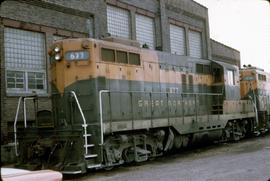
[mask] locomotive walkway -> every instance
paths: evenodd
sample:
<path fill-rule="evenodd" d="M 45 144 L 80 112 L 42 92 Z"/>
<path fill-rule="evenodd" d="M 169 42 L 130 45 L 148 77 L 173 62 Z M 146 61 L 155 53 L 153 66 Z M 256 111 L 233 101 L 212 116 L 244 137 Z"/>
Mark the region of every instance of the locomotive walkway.
<path fill-rule="evenodd" d="M 209 146 L 202 148 L 198 148 L 191 150 L 160 158 L 149 162 L 134 166 L 121 166 L 120 168 L 116 168 L 110 171 L 99 171 L 95 173 L 88 173 L 88 174 L 76 179 L 76 180 L 87 181 L 123 181 L 127 180 L 132 181 L 149 181 L 153 180 L 158 181 L 224 181 L 232 180 L 243 181 L 266 181 L 270 179 L 270 134 L 266 136 L 244 140 L 237 143 L 227 143 Z"/>

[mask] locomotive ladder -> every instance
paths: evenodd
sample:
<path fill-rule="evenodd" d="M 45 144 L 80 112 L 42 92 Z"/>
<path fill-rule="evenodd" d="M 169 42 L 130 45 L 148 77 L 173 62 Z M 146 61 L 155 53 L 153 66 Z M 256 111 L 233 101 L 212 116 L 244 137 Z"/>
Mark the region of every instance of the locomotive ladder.
<path fill-rule="evenodd" d="M 94 144 L 89 144 L 88 141 L 88 137 L 89 139 L 92 135 L 87 132 L 88 123 L 87 125 L 86 120 L 84 114 L 82 110 L 79 102 L 75 92 L 73 91 L 71 91 L 71 93 L 73 96 L 76 102 L 78 108 L 80 112 L 81 116 L 83 120 L 83 122 L 82 126 L 84 130 L 84 135 L 83 133 L 84 140 L 85 156 L 84 154 L 85 159 L 88 159 L 95 158 L 99 155 L 95 154 L 91 154 L 88 149 L 93 147 L 96 145 Z M 91 166 L 87 168 L 93 168 L 101 166 L 99 165 L 93 165 Z"/>

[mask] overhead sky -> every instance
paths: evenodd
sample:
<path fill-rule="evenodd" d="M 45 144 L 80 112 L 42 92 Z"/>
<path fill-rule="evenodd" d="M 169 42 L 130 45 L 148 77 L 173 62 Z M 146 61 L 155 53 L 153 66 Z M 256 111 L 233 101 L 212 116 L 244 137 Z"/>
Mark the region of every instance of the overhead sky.
<path fill-rule="evenodd" d="M 265 0 L 194 0 L 197 2 L 208 8 L 209 19 L 210 33 L 210 37 L 215 40 L 234 48 L 240 51 L 241 57 L 241 64 L 250 64 L 254 66 L 262 68 L 266 71 L 270 72 L 270 3 Z"/>

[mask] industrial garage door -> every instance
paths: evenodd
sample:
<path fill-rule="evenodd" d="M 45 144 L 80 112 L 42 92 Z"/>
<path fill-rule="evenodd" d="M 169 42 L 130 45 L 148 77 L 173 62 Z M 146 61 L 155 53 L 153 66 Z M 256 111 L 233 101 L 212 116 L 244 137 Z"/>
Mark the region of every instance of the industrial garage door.
<path fill-rule="evenodd" d="M 141 45 L 146 44 L 147 44 L 150 49 L 154 49 L 155 47 L 155 41 L 154 24 L 154 19 L 146 16 L 136 14 L 136 38 L 140 43 Z"/>
<path fill-rule="evenodd" d="M 112 6 L 108 5 L 107 8 L 107 23 L 108 31 L 111 35 L 116 36 L 127 38 L 130 38 L 130 23 L 129 12 L 126 10 Z"/>
<path fill-rule="evenodd" d="M 198 58 L 202 58 L 202 42 L 201 33 L 199 32 L 190 30 L 189 33 L 189 46 L 190 56 L 193 57 Z"/>
<path fill-rule="evenodd" d="M 170 39 L 171 53 L 181 55 L 185 55 L 186 50 L 185 37 L 185 31 L 183 27 L 181 27 L 174 25 L 170 24 Z"/>
<path fill-rule="evenodd" d="M 6 78 L 6 85 L 8 93 L 31 93 L 34 91 L 37 93 L 46 93 L 46 70 L 45 39 L 44 34 L 35 32 L 11 28 L 4 28 L 4 46 L 5 56 Z"/>

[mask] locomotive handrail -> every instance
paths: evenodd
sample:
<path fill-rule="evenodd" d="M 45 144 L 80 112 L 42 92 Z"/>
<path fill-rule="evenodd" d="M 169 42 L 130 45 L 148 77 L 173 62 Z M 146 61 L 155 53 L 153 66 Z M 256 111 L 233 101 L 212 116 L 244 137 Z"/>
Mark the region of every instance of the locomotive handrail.
<path fill-rule="evenodd" d="M 86 136 L 87 132 L 87 127 L 86 120 L 84 114 L 82 110 L 76 94 L 74 91 L 70 91 L 70 92 L 73 96 L 76 102 L 77 106 L 79 110 L 83 120 L 83 124 L 82 126 L 84 129 L 84 133 Z M 85 154 L 88 154 L 88 150 L 86 146 L 85 147 Z M 85 137 L 85 145 L 87 145 L 87 138 L 85 135 L 84 139 Z"/>
<path fill-rule="evenodd" d="M 14 123 L 14 137 L 15 151 L 15 155 L 18 156 L 19 154 L 17 148 L 17 143 L 18 145 L 17 138 L 17 126 L 18 116 L 21 104 L 21 100 L 23 99 L 23 106 L 24 122 L 24 128 L 27 128 L 27 123 L 26 108 L 26 100 L 33 100 L 37 98 L 34 96 L 26 97 L 20 96 L 22 97 L 19 97 L 16 113 Z"/>
<path fill-rule="evenodd" d="M 211 93 L 207 92 L 203 93 L 197 93 L 193 92 L 195 93 L 187 92 L 176 93 L 166 92 L 159 92 L 143 91 L 117 91 L 103 90 L 99 90 L 102 91 L 108 91 L 107 94 L 108 92 L 113 93 L 146 93 L 161 94 L 161 93 L 164 94 L 171 94 L 182 95 L 180 94 L 189 95 L 215 95 L 213 96 L 217 95 L 215 96 L 221 95 L 219 96 L 223 95 L 223 92 L 217 93 Z M 52 95 L 59 95 L 59 93 L 58 93 L 53 94 L 52 92 Z M 66 94 L 65 92 L 64 94 Z"/>
<path fill-rule="evenodd" d="M 17 144 L 17 124 L 18 116 L 20 108 L 21 101 L 23 97 L 19 97 L 19 99 L 16 112 L 14 123 L 14 136 L 15 150 L 15 155 L 18 156 L 19 154 L 18 155 Z"/>
<path fill-rule="evenodd" d="M 33 100 L 37 98 L 35 97 L 25 97 L 23 98 L 23 102 L 24 116 L 24 127 L 27 128 L 27 119 L 26 114 L 27 116 L 26 111 L 26 100 Z"/>
<path fill-rule="evenodd" d="M 116 91 L 104 90 L 100 90 L 107 93 L 109 92 L 112 93 L 146 93 L 161 94 L 172 94 L 183 95 L 181 94 L 186 95 L 214 95 L 219 96 L 224 94 L 222 93 L 190 93 L 186 92 L 178 93 L 162 92 L 153 92 L 147 91 L 149 92 L 145 91 Z"/>
<path fill-rule="evenodd" d="M 258 112 L 256 100 L 256 96 L 254 99 L 253 101 L 253 99 L 250 95 L 248 96 L 251 101 L 254 108 L 255 116 L 256 124 L 258 125 L 259 122 L 258 117 Z"/>
<path fill-rule="evenodd" d="M 74 91 L 69 92 L 74 96 L 75 100 L 81 115 L 83 120 L 84 125 L 86 125 L 86 120 L 81 108 L 81 107 L 76 94 Z"/>

